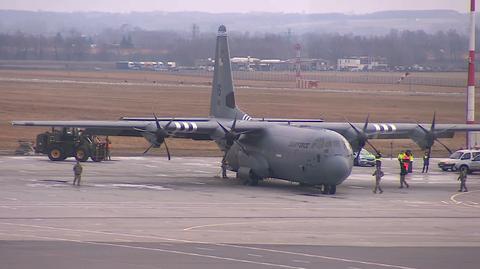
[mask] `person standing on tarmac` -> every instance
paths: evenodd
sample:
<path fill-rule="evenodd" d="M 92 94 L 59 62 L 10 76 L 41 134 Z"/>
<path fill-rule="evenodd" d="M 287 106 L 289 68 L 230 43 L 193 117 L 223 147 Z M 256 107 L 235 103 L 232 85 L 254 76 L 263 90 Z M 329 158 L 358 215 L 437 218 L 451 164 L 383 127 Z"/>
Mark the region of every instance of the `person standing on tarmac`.
<path fill-rule="evenodd" d="M 412 152 L 409 150 L 407 151 L 408 153 L 409 160 L 408 173 L 412 173 L 413 169 L 413 161 L 414 159 L 413 152 Z"/>
<path fill-rule="evenodd" d="M 108 136 L 106 136 L 105 143 L 106 160 L 111 160 L 111 141 Z"/>
<path fill-rule="evenodd" d="M 409 188 L 409 184 L 406 182 L 405 177 L 408 173 L 408 161 L 406 160 L 402 160 L 400 168 L 400 187 L 398 188 L 403 188 L 403 184 L 404 185 L 407 187 L 405 188 Z"/>
<path fill-rule="evenodd" d="M 227 179 L 228 178 L 227 173 L 227 163 L 225 159 L 222 159 L 221 167 L 222 171 L 222 177 L 223 179 Z"/>
<path fill-rule="evenodd" d="M 398 160 L 401 167 L 403 165 L 402 162 L 404 158 L 405 154 L 405 152 L 400 152 L 397 157 Z"/>
<path fill-rule="evenodd" d="M 378 189 L 380 194 L 384 193 L 380 185 L 381 178 L 384 176 L 384 172 L 381 169 L 381 154 L 378 154 L 376 157 L 376 168 L 372 176 L 375 176 L 375 186 L 373 192 L 374 193 L 376 194 Z"/>
<path fill-rule="evenodd" d="M 423 164 L 422 173 L 428 173 L 429 163 L 430 156 L 429 155 L 429 150 L 425 151 L 423 158 Z"/>
<path fill-rule="evenodd" d="M 83 170 L 83 168 L 79 161 L 77 161 L 73 168 L 74 176 L 74 178 L 73 185 L 77 184 L 77 186 L 80 186 L 81 177 Z"/>
<path fill-rule="evenodd" d="M 460 181 L 460 190 L 459 188 L 458 192 L 468 192 L 468 190 L 466 186 L 467 174 L 467 169 L 461 169 L 457 180 Z"/>

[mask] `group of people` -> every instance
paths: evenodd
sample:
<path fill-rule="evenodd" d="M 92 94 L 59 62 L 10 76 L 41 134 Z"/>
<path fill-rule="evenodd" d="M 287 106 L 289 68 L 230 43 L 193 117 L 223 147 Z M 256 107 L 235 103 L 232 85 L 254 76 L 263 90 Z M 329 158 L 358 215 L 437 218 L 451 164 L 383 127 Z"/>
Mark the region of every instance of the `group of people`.
<path fill-rule="evenodd" d="M 413 172 L 413 154 L 411 150 L 407 150 L 400 153 L 397 158 L 399 162 L 400 168 L 400 184 L 399 188 L 410 187 L 406 180 L 406 175 Z M 380 194 L 384 192 L 383 191 L 380 185 L 381 179 L 384 175 L 384 173 L 381 169 L 381 156 L 380 152 L 377 152 L 375 164 L 375 172 L 371 175 L 375 177 L 375 183 L 373 193 L 377 193 L 377 190 Z M 466 186 L 467 169 L 461 170 L 457 180 L 460 181 L 460 188 L 457 192 L 467 192 L 468 190 Z M 422 173 L 428 173 L 430 158 L 430 149 L 427 149 L 424 154 L 423 159 L 423 164 Z"/>

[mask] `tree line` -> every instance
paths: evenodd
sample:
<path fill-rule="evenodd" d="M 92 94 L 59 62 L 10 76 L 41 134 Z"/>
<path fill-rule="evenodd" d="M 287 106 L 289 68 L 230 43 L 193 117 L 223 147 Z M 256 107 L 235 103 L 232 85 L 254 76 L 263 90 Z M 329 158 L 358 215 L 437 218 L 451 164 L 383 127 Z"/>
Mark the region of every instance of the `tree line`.
<path fill-rule="evenodd" d="M 276 34 L 258 34 L 230 32 L 230 40 L 231 56 L 245 57 L 249 56 L 262 59 L 289 59 L 295 57 L 294 44 L 299 43 L 302 47 L 302 57 L 327 59 L 334 65 L 338 58 L 356 56 L 386 57 L 389 66 L 403 66 L 420 65 L 447 68 L 466 68 L 466 58 L 468 47 L 468 37 L 458 33 L 454 30 L 440 31 L 431 34 L 423 31 L 391 30 L 388 34 L 377 36 L 363 36 L 351 34 L 309 33 L 296 36 L 290 33 Z M 192 66 L 196 59 L 213 58 L 216 34 L 212 33 L 196 33 L 192 36 L 170 31 L 148 31 L 140 29 L 126 29 L 121 28 L 104 30 L 99 34 L 88 36 L 75 30 L 50 36 L 28 34 L 18 31 L 14 33 L 0 33 L 0 59 L 27 60 L 106 61 L 176 61 L 179 65 Z"/>

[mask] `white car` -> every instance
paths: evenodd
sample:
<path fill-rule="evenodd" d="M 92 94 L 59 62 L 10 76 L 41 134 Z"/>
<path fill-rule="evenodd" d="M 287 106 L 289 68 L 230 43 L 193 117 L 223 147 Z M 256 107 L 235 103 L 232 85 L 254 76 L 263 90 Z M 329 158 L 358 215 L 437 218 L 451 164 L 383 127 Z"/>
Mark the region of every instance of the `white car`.
<path fill-rule="evenodd" d="M 371 153 L 365 149 L 363 149 L 360 151 L 360 155 L 358 159 L 356 158 L 357 152 L 354 152 L 353 156 L 354 160 L 354 165 L 357 166 L 363 166 L 361 167 L 370 166 L 375 166 L 375 156 Z"/>
<path fill-rule="evenodd" d="M 480 150 L 459 150 L 450 155 L 449 159 L 444 159 L 439 162 L 438 165 L 443 171 L 449 171 L 447 170 L 455 171 L 459 169 L 463 165 L 467 165 L 467 169 L 470 166 L 466 164 L 469 163 L 478 156 L 480 155 Z"/>
<path fill-rule="evenodd" d="M 455 168 L 457 170 L 465 170 L 468 172 L 466 173 L 471 173 L 475 171 L 480 171 L 480 154 L 476 154 L 476 156 L 472 153 L 470 158 L 460 159 L 457 163 L 456 161 Z"/>

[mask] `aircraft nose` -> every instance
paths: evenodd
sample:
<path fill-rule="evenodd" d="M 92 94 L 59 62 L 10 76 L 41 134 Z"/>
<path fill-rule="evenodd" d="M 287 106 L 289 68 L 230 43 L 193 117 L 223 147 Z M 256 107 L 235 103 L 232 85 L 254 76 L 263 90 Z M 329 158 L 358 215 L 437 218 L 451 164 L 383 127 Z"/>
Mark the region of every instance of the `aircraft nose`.
<path fill-rule="evenodd" d="M 329 184 L 333 184 L 337 185 L 344 181 L 350 174 L 352 169 L 353 164 L 353 160 L 344 156 L 334 156 L 329 158 L 326 162 L 325 167 L 326 167 L 328 172 L 327 173 L 328 175 L 327 180 L 331 183 Z"/>

